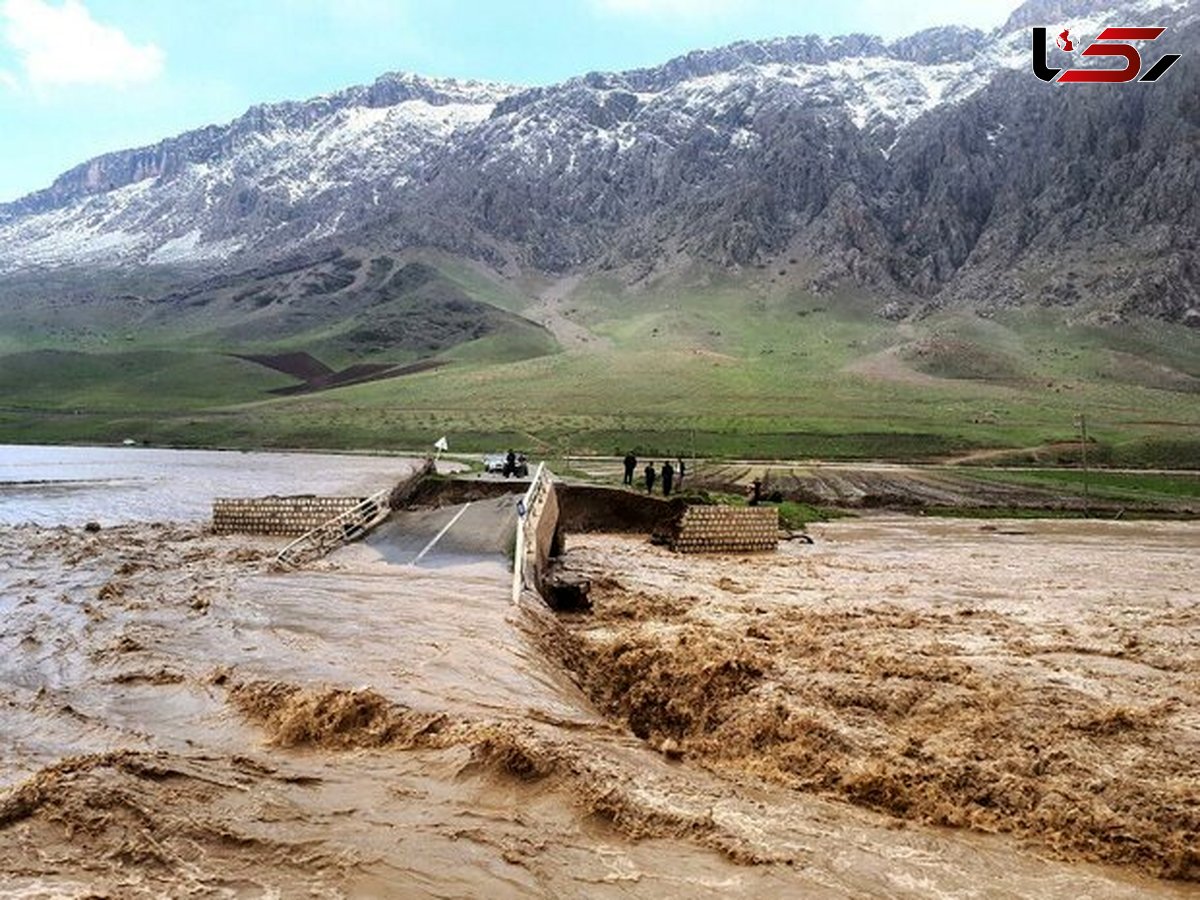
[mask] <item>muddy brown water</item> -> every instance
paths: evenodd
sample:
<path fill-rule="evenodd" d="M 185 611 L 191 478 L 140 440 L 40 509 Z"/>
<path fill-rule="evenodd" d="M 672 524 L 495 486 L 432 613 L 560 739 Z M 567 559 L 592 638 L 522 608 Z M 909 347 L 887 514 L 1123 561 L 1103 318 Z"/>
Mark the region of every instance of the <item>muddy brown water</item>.
<path fill-rule="evenodd" d="M 804 779 L 713 721 L 700 725 L 653 690 L 661 678 L 685 679 L 696 654 L 652 655 L 661 640 L 718 648 L 817 636 L 833 654 L 822 663 L 831 689 L 895 681 L 905 661 L 943 655 L 949 679 L 1001 673 L 1020 698 L 1029 683 L 1060 691 L 1064 716 L 1087 713 L 1095 696 L 1135 714 L 1167 702 L 1152 723 L 1187 762 L 1196 759 L 1196 526 L 1019 523 L 986 533 L 978 524 L 885 520 L 822 526 L 816 547 L 788 546 L 774 557 L 682 559 L 634 538 L 590 536 L 570 540 L 566 564 L 597 579 L 597 611 L 590 618 L 556 619 L 534 604 L 512 607 L 502 543 L 478 537 L 501 527 L 506 509 L 481 505 L 469 532 L 412 566 L 409 554 L 444 525 L 449 511 L 426 514 L 298 573 L 270 572 L 275 540 L 214 537 L 196 525 L 130 525 L 89 534 L 77 528 L 0 527 L 0 889 L 16 897 L 488 896 L 1167 897 L 1195 895 L 1188 884 L 1151 878 L 1142 866 L 1090 864 L 1076 847 L 1049 844 L 1035 833 L 1002 834 L 986 819 L 947 829 Z M 822 722 L 868 762 L 903 724 L 865 706 L 821 704 L 806 662 L 786 648 L 756 649 L 773 693 L 814 703 L 809 715 L 847 715 Z M 598 661 L 621 642 L 646 648 L 654 667 L 633 670 L 646 705 L 637 731 Z M 761 673 L 727 712 L 745 723 L 764 687 Z M 1095 779 L 1118 779 L 1124 767 L 1159 758 L 1128 756 L 1119 748 Z M 950 627 L 940 617 L 973 622 L 1002 617 L 1011 631 Z M 678 681 L 672 694 L 694 700 L 696 685 Z M 837 663 L 838 654 L 863 658 L 862 671 Z M 869 670 L 888 655 L 895 674 Z M 767 641 L 746 635 L 755 619 Z"/>

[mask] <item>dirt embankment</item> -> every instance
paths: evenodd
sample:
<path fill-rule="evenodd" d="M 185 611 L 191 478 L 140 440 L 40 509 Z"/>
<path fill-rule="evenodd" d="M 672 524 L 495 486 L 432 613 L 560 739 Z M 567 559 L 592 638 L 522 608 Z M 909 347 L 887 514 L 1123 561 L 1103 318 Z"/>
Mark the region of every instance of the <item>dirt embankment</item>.
<path fill-rule="evenodd" d="M 560 509 L 560 521 L 563 528 L 569 533 L 596 532 L 650 534 L 667 525 L 680 515 L 685 506 L 682 500 L 671 500 L 613 487 L 559 482 L 556 486 Z M 452 505 L 513 494 L 518 495 L 527 490 L 529 483 L 521 480 L 444 479 L 438 478 L 421 481 L 404 500 L 404 505 L 415 507 Z"/>
<path fill-rule="evenodd" d="M 559 654 L 597 704 L 663 753 L 690 757 L 727 774 L 752 773 L 796 789 L 840 798 L 905 819 L 1028 837 L 1064 856 L 1130 865 L 1166 878 L 1200 880 L 1200 693 L 1200 613 L 1173 591 L 1186 585 L 1184 557 L 1167 546 L 1136 563 L 1107 559 L 1106 542 L 1049 555 L 1031 539 L 996 555 L 995 564 L 1036 553 L 1044 557 L 1020 574 L 979 562 L 994 555 L 975 525 L 960 522 L 965 540 L 941 561 L 920 550 L 879 560 L 838 554 L 679 561 L 658 549 L 619 538 L 578 537 L 566 557 L 567 569 L 593 579 L 594 613 L 566 618 L 569 643 Z M 929 602 L 944 591 L 929 570 L 953 564 L 965 591 L 951 602 Z M 1097 568 L 1085 584 L 1071 577 L 1083 560 Z"/>

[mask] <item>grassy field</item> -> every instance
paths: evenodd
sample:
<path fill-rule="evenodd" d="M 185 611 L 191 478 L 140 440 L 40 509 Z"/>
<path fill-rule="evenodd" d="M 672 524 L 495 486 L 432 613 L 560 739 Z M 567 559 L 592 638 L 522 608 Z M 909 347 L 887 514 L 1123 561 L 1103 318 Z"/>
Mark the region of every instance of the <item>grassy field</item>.
<path fill-rule="evenodd" d="M 630 290 L 602 277 L 572 285 L 549 304 L 539 294 L 549 284 L 501 282 L 462 262 L 426 256 L 421 264 L 437 268 L 438 302 L 447 293 L 550 324 L 549 331 L 509 318 L 490 334 L 436 351 L 449 364 L 435 371 L 283 399 L 266 392 L 292 382 L 285 377 L 223 354 L 306 349 L 335 365 L 422 356 L 412 343 L 355 353 L 336 317 L 308 323 L 300 306 L 237 338 L 233 287 L 208 302 L 224 325 L 204 330 L 204 308 L 188 310 L 174 334 L 158 314 L 151 328 L 129 335 L 119 303 L 54 309 L 56 327 L 10 311 L 0 316 L 0 441 L 112 441 L 130 437 L 155 443 L 218 446 L 420 448 L 447 434 L 453 449 L 483 451 L 512 445 L 536 454 L 625 452 L 766 458 L 903 459 L 954 458 L 987 448 L 1032 448 L 1011 462 L 1073 463 L 1076 414 L 1086 412 L 1091 437 L 1090 460 L 1099 465 L 1194 467 L 1200 462 L 1200 333 L 1159 323 L 1134 322 L 1111 328 L 1075 324 L 1044 310 L 985 319 L 951 310 L 899 326 L 876 315 L 878 300 L 853 293 L 814 296 L 759 272 L 735 278 L 695 272 Z M 413 302 L 406 293 L 385 307 L 393 317 Z M 273 338 L 267 336 L 295 318 L 304 326 Z M 58 347 L 80 354 L 29 353 Z"/>
<path fill-rule="evenodd" d="M 1051 490 L 1065 495 L 1081 497 L 1086 495 L 1096 499 L 1151 501 L 1200 500 L 1200 477 L 1186 475 L 1132 472 L 1089 471 L 1059 469 L 1028 471 L 996 471 L 962 473 L 979 480 L 1035 487 Z"/>

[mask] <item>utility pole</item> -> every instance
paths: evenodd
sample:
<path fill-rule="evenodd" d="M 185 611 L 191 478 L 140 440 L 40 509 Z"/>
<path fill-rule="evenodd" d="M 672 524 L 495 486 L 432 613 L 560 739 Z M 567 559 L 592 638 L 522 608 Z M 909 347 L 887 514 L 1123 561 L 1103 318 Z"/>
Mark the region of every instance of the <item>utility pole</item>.
<path fill-rule="evenodd" d="M 1089 518 L 1089 474 L 1087 458 L 1087 433 L 1086 416 L 1082 412 L 1077 415 L 1077 422 L 1080 430 L 1081 456 L 1083 471 L 1083 489 L 1084 517 Z"/>

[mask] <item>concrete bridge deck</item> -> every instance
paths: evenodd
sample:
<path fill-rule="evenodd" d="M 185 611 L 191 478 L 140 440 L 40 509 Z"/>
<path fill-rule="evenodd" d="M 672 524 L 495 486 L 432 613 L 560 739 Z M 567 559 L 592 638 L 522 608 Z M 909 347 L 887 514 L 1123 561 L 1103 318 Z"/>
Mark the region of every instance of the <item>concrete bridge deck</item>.
<path fill-rule="evenodd" d="M 395 565 L 415 565 L 424 568 L 440 568 L 487 561 L 497 561 L 507 564 L 517 522 L 516 503 L 521 493 L 516 492 L 494 497 L 425 510 L 402 510 L 393 512 L 389 519 L 372 531 L 361 543 L 378 554 L 382 560 Z"/>

